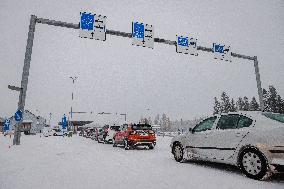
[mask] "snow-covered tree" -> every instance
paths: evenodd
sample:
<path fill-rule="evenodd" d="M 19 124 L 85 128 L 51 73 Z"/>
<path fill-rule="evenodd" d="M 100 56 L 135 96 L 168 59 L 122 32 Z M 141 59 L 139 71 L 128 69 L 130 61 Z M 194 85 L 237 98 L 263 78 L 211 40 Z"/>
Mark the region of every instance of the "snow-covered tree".
<path fill-rule="evenodd" d="M 221 95 L 221 112 L 224 113 L 225 113 L 229 112 L 231 107 L 229 106 L 231 106 L 230 102 L 230 98 L 229 97 L 226 93 L 227 92 L 223 92 Z"/>
<path fill-rule="evenodd" d="M 239 97 L 236 103 L 237 107 L 238 112 L 239 111 L 243 111 L 244 109 L 244 102 L 242 98 L 243 97 Z"/>
<path fill-rule="evenodd" d="M 214 108 L 213 114 L 217 114 L 221 113 L 221 105 L 217 98 L 218 97 L 214 97 L 214 106 L 213 110 Z"/>
<path fill-rule="evenodd" d="M 234 100 L 232 97 L 230 104 L 230 111 L 233 112 L 237 111 L 237 108 Z"/>
<path fill-rule="evenodd" d="M 255 97 L 252 97 L 252 99 L 249 105 L 249 110 L 252 111 L 259 111 L 260 109 L 259 110 L 259 106 L 258 102 L 257 102 Z"/>
<path fill-rule="evenodd" d="M 244 108 L 243 106 L 244 110 L 243 108 L 244 111 L 249 111 L 250 108 L 249 103 L 248 97 L 245 96 L 244 99 Z"/>

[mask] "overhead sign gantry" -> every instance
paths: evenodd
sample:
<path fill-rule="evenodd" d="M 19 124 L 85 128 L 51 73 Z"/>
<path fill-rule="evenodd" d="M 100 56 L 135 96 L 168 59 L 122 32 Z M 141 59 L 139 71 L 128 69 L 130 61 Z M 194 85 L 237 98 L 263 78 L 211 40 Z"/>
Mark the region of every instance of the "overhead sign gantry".
<path fill-rule="evenodd" d="M 214 58 L 227 61 L 231 61 L 231 57 L 240 58 L 254 61 L 255 72 L 260 106 L 262 111 L 264 108 L 263 97 L 260 77 L 257 56 L 250 56 L 234 53 L 230 51 L 230 46 L 220 45 L 222 44 L 213 43 L 213 47 L 210 48 L 197 45 L 197 39 L 187 36 L 176 36 L 176 41 L 173 41 L 154 37 L 154 27 L 151 25 L 135 22 L 132 23 L 132 33 L 128 33 L 109 29 L 106 29 L 106 16 L 103 16 L 91 13 L 84 12 L 80 14 L 80 23 L 76 24 L 42 18 L 38 18 L 36 15 L 31 15 L 28 36 L 25 55 L 22 77 L 19 97 L 18 110 L 24 112 L 25 101 L 28 82 L 29 71 L 32 52 L 33 42 L 36 23 L 75 29 L 79 29 L 79 37 L 94 39 L 105 41 L 106 39 L 106 34 L 129 38 L 132 38 L 132 44 L 145 47 L 154 48 L 154 43 L 161 43 L 176 47 L 176 52 L 198 56 L 198 51 L 214 53 Z M 13 143 L 15 145 L 19 145 L 21 133 L 20 131 L 21 119 L 15 127 L 15 131 Z"/>

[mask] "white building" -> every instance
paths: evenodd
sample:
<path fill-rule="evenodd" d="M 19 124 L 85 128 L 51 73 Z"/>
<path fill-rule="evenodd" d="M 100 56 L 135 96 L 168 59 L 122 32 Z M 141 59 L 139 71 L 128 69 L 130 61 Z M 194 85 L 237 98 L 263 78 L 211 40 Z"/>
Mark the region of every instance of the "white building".
<path fill-rule="evenodd" d="M 27 132 L 30 133 L 39 133 L 43 131 L 43 129 L 46 125 L 46 119 L 40 116 L 36 116 L 36 115 L 27 110 L 25 110 L 23 114 L 23 124 L 21 126 L 21 131 Z M 14 118 L 14 116 L 10 118 L 10 125 L 12 126 L 13 130 L 16 123 L 17 123 Z"/>

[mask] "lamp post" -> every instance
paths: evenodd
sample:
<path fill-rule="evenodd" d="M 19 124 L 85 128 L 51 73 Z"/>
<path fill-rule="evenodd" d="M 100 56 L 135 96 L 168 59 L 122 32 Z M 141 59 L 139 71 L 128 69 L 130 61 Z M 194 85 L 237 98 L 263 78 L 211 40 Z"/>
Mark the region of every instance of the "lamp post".
<path fill-rule="evenodd" d="M 52 113 L 49 113 L 49 124 L 50 128 L 52 126 L 50 125 Z"/>
<path fill-rule="evenodd" d="M 68 77 L 71 79 L 72 79 L 73 86 L 72 91 L 72 95 L 71 110 L 70 114 L 71 116 L 71 128 L 73 125 L 72 126 L 73 117 L 73 112 L 72 108 L 74 96 L 74 88 L 75 80 L 79 77 L 75 76 L 70 77 L 72 76 Z"/>

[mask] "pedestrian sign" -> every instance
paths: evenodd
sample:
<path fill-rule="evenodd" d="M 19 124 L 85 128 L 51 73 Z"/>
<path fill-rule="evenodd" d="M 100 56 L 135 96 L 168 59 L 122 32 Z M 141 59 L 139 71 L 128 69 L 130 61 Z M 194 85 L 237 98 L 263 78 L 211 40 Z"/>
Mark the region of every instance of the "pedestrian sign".
<path fill-rule="evenodd" d="M 17 110 L 17 111 L 14 116 L 14 117 L 16 121 L 20 121 L 22 118 L 22 111 L 21 110 Z"/>

